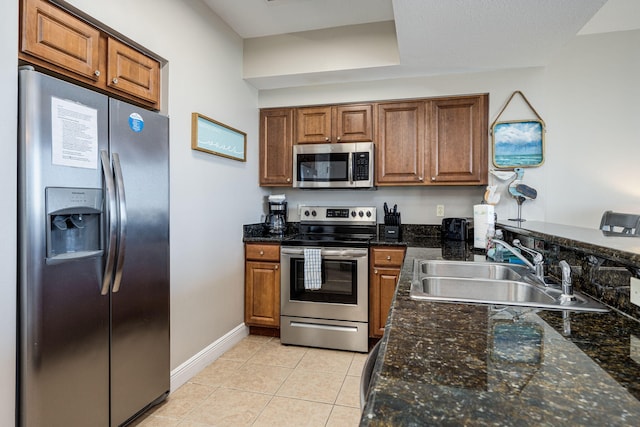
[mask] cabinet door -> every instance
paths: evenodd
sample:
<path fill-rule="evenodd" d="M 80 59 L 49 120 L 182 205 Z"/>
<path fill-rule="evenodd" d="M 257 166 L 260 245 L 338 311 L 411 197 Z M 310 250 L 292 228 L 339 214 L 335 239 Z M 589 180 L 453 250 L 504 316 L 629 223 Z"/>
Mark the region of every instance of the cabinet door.
<path fill-rule="evenodd" d="M 277 109 L 261 110 L 260 115 L 260 134 L 259 138 L 260 148 L 260 163 L 259 167 L 260 175 L 260 186 L 292 186 L 292 131 L 293 109 L 287 108 L 283 109 Z"/>
<path fill-rule="evenodd" d="M 22 5 L 21 36 L 21 52 L 45 61 L 72 73 L 89 79 L 96 82 L 100 75 L 99 65 L 100 55 L 99 51 L 100 35 L 99 30 L 45 1 L 39 0 L 23 0 Z"/>
<path fill-rule="evenodd" d="M 400 274 L 401 268 L 404 258 L 406 248 L 402 247 L 372 247 L 370 261 L 371 265 L 370 274 L 370 323 L 369 332 L 371 337 L 378 337 L 382 336 Z"/>
<path fill-rule="evenodd" d="M 364 104 L 362 105 L 343 105 L 335 107 L 334 133 L 335 138 L 335 142 L 365 142 L 373 140 L 372 123 L 372 104 Z"/>
<path fill-rule="evenodd" d="M 269 262 L 261 262 L 247 261 L 245 265 L 245 324 L 252 326 L 262 326 L 279 327 L 280 313 L 280 274 L 279 263 Z"/>
<path fill-rule="evenodd" d="M 107 42 L 107 84 L 109 87 L 144 100 L 153 104 L 159 107 L 160 93 L 160 88 L 159 84 L 160 76 L 160 66 L 159 62 L 151 58 L 115 39 L 109 38 Z"/>
<path fill-rule="evenodd" d="M 324 107 L 305 107 L 296 109 L 296 143 L 322 143 L 331 142 L 332 130 L 332 111 L 329 105 Z"/>
<path fill-rule="evenodd" d="M 487 156 L 488 136 L 488 109 L 487 95 L 444 99 L 431 100 L 431 128 L 429 137 L 431 150 L 431 166 L 430 181 L 434 183 L 453 183 L 477 185 L 488 183 L 488 160 Z"/>
<path fill-rule="evenodd" d="M 377 105 L 377 120 L 376 169 L 376 184 L 381 185 L 413 184 L 420 185 L 424 183 L 425 164 L 426 160 L 425 149 L 425 109 L 423 101 L 412 102 L 382 103 Z"/>
<path fill-rule="evenodd" d="M 380 337 L 384 334 L 384 329 L 400 274 L 400 268 L 390 268 L 374 267 L 371 272 L 370 295 L 370 322 L 369 329 L 371 337 Z"/>

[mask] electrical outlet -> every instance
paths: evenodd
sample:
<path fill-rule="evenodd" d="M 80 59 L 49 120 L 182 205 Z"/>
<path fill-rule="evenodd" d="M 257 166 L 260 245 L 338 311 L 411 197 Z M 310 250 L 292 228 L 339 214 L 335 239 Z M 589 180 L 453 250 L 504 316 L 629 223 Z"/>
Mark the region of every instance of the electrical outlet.
<path fill-rule="evenodd" d="M 634 278 L 636 277 L 631 277 L 630 280 L 630 302 L 636 305 L 640 306 L 640 279 Z"/>
<path fill-rule="evenodd" d="M 444 205 L 437 205 L 436 214 L 437 217 L 444 217 Z"/>

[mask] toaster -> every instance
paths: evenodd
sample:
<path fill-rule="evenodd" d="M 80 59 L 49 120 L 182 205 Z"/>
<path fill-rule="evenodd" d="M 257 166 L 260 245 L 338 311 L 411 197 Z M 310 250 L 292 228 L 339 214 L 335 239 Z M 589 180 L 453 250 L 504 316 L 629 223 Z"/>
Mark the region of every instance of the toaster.
<path fill-rule="evenodd" d="M 473 218 L 445 218 L 442 220 L 441 231 L 441 236 L 443 240 L 472 241 L 474 233 L 473 228 Z"/>

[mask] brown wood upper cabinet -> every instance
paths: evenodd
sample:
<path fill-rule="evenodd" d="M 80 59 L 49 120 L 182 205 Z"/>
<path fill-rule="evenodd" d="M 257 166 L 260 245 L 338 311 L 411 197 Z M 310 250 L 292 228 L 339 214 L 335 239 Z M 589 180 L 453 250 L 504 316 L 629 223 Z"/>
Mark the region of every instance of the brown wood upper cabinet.
<path fill-rule="evenodd" d="M 295 143 L 301 144 L 306 143 L 328 143 L 372 141 L 373 136 L 372 113 L 372 104 L 351 104 L 347 105 L 308 107 L 301 107 L 296 109 L 296 131 Z"/>
<path fill-rule="evenodd" d="M 259 177 L 261 186 L 292 186 L 292 151 L 293 129 L 293 108 L 276 108 L 274 109 L 263 109 L 260 111 L 259 148 Z"/>
<path fill-rule="evenodd" d="M 70 78 L 82 84 L 127 100 L 145 107 L 158 110 L 160 106 L 160 62 L 110 36 L 107 33 L 45 0 L 22 0 L 21 5 L 19 59 L 23 62 L 32 64 Z"/>
<path fill-rule="evenodd" d="M 376 159 L 376 184 L 381 186 L 390 185 L 485 185 L 488 181 L 488 160 L 487 156 L 488 134 L 488 94 L 455 97 L 438 98 L 382 103 L 377 104 Z"/>
<path fill-rule="evenodd" d="M 430 126 L 428 139 L 430 150 L 430 179 L 432 183 L 443 184 L 453 183 L 458 184 L 488 184 L 488 162 L 487 158 L 488 146 L 488 95 L 483 95 L 474 96 L 432 100 L 427 107 L 431 110 L 429 114 Z"/>
<path fill-rule="evenodd" d="M 381 185 L 420 185 L 424 183 L 425 169 L 425 103 L 421 101 L 381 103 L 377 105 L 376 156 L 376 184 Z"/>

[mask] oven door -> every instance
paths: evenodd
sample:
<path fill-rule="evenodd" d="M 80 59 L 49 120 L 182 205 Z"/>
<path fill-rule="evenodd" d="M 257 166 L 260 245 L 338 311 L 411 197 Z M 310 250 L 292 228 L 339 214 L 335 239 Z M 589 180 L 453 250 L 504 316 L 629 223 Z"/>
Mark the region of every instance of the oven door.
<path fill-rule="evenodd" d="M 309 290 L 305 288 L 304 277 L 304 247 L 281 247 L 281 314 L 287 316 L 305 317 L 310 318 L 364 322 L 368 322 L 368 248 L 321 248 L 321 262 L 322 284 L 319 290 Z"/>

